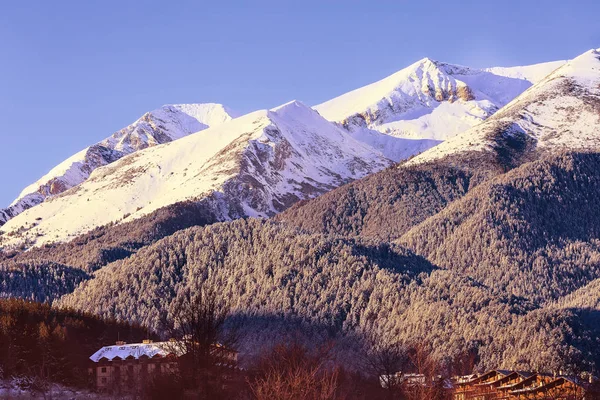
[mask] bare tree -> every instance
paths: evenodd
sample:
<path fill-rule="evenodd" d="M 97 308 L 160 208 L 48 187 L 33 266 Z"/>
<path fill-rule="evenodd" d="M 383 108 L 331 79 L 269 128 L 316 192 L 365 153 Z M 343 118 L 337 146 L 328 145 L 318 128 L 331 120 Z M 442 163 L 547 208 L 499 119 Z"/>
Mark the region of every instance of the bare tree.
<path fill-rule="evenodd" d="M 408 368 L 415 374 L 412 379 L 404 379 L 402 385 L 402 390 L 406 398 L 410 400 L 445 400 L 448 394 L 446 392 L 443 385 L 443 379 L 440 374 L 440 364 L 432 356 L 427 343 L 417 342 L 412 345 L 408 352 Z"/>
<path fill-rule="evenodd" d="M 400 344 L 385 344 L 381 341 L 372 338 L 364 356 L 362 362 L 365 371 L 370 375 L 376 378 L 382 388 L 387 391 L 387 398 L 392 399 L 399 398 L 401 394 L 401 388 L 402 376 L 406 367 L 407 361 L 407 356 L 406 351 Z"/>
<path fill-rule="evenodd" d="M 260 359 L 254 371 L 255 377 L 249 382 L 253 396 L 258 400 L 294 400 L 298 399 L 309 400 L 328 400 L 337 398 L 339 370 L 333 364 L 331 354 L 332 347 L 330 344 L 311 351 L 298 342 L 276 345 L 273 349 Z"/>
<path fill-rule="evenodd" d="M 199 398 L 218 398 L 222 391 L 224 383 L 237 361 L 234 349 L 239 339 L 238 330 L 233 327 L 226 328 L 226 321 L 229 314 L 229 307 L 219 299 L 215 290 L 207 285 L 203 285 L 194 292 L 188 290 L 176 298 L 171 307 L 170 314 L 165 324 L 167 333 L 175 340 L 170 341 L 173 351 L 180 356 L 179 369 L 184 385 L 196 390 Z"/>

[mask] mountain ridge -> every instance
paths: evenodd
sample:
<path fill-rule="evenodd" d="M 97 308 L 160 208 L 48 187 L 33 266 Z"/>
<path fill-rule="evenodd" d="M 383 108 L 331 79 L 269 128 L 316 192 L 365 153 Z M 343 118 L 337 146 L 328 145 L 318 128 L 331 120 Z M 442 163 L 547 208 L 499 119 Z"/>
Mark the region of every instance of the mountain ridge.
<path fill-rule="evenodd" d="M 412 85 L 409 81 L 407 87 L 419 83 L 422 87 L 410 92 L 418 97 L 417 102 L 426 102 L 414 110 L 416 118 L 412 122 L 408 119 L 389 123 L 409 124 L 418 131 L 427 132 L 432 129 L 434 134 L 393 134 L 395 130 L 373 126 L 356 129 L 342 122 L 355 139 L 370 146 L 396 162 L 404 160 L 434 147 L 447 137 L 455 135 L 488 117 L 500 106 L 520 92 L 543 73 L 562 62 L 545 63 L 522 67 L 476 69 L 432 60 L 425 58 L 375 83 L 361 88 L 314 107 L 331 120 L 337 120 L 324 112 L 324 104 L 335 102 L 340 98 L 384 82 L 393 82 L 393 86 L 407 86 L 406 79 L 412 80 L 417 72 L 441 80 L 446 86 L 436 83 L 432 88 L 422 79 Z M 23 189 L 20 195 L 6 208 L 0 210 L 0 226 L 23 211 L 86 180 L 94 169 L 111 163 L 126 155 L 147 147 L 168 142 L 240 116 L 221 104 L 205 103 L 201 104 L 179 104 L 167 105 L 145 114 L 131 125 L 116 132 L 111 136 L 79 152 L 58 165 L 37 181 Z M 518 84 L 510 89 L 510 94 L 503 93 L 505 98 L 488 103 L 487 95 L 498 96 L 498 91 L 484 95 L 476 91 L 483 87 L 477 82 L 463 82 L 454 78 L 474 75 L 476 80 L 483 81 L 492 77 L 501 83 L 512 82 Z M 474 90 L 480 98 L 466 107 L 454 101 L 460 97 L 471 98 Z M 436 97 L 443 102 L 432 108 L 430 115 L 417 115 L 425 112 L 422 106 L 432 106 L 431 102 L 436 102 Z M 375 95 L 384 98 L 394 92 L 394 88 Z M 445 130 L 452 125 L 451 131 L 440 135 L 434 132 Z"/>
<path fill-rule="evenodd" d="M 482 123 L 417 156 L 407 163 L 412 164 L 440 159 L 449 154 L 495 151 L 497 141 L 514 140 L 532 146 L 542 151 L 553 148 L 574 149 L 599 148 L 600 140 L 594 133 L 595 125 L 594 121 L 598 122 L 598 109 L 600 109 L 600 50 L 592 49 L 568 62 L 556 70 L 509 103 L 501 110 Z"/>
<path fill-rule="evenodd" d="M 198 105 L 170 105 L 146 114 L 135 123 L 62 163 L 39 181 L 27 188 L 9 209 L 0 211 L 0 222 L 10 219 L 26 209 L 42 202 L 42 209 L 63 208 L 61 199 L 75 193 L 82 183 L 90 185 L 113 173 L 116 161 L 145 148 L 180 140 L 194 131 L 201 132 L 211 124 L 219 126 L 231 121 L 231 116 L 224 106 L 216 104 Z M 496 109 L 529 86 L 529 81 L 496 75 L 488 71 L 444 63 L 425 58 L 374 84 L 361 88 L 328 102 L 334 104 L 343 98 L 371 87 L 384 85 L 393 89 L 386 96 L 392 98 L 396 95 L 417 113 L 419 107 L 430 107 L 431 114 L 423 115 L 428 118 L 438 113 L 453 120 L 453 107 L 480 106 L 488 110 L 471 121 L 475 124 L 492 115 Z M 245 159 L 238 150 L 245 139 L 238 140 L 235 133 L 227 136 L 231 142 L 224 151 L 231 154 L 226 157 L 214 156 L 206 165 L 202 174 L 214 173 L 213 182 L 222 182 L 225 195 L 213 197 L 213 206 L 221 220 L 246 216 L 270 216 L 287 208 L 298 200 L 316 196 L 347 182 L 343 176 L 362 177 L 350 170 L 344 171 L 334 183 L 319 187 L 312 180 L 321 173 L 300 160 L 290 167 L 300 174 L 303 169 L 312 170 L 309 175 L 292 178 L 293 185 L 304 185 L 300 195 L 283 196 L 264 193 L 254 187 L 264 188 L 283 178 L 274 170 L 265 169 L 259 165 L 267 160 L 269 151 L 261 142 L 270 143 L 279 139 L 272 137 L 253 142 L 254 154 Z M 441 140 L 426 137 L 396 136 L 374 126 L 356 128 L 344 123 L 336 123 L 343 132 L 319 122 L 322 130 L 332 133 L 340 143 L 349 141 L 354 144 L 345 150 L 351 153 L 355 149 L 366 154 L 382 154 L 378 168 L 366 168 L 373 172 L 390 164 L 387 160 L 401 161 L 421 153 L 427 155 L 427 150 L 439 144 Z M 59 228 L 62 233 L 52 232 L 55 240 L 64 240 L 109 222 L 138 217 L 142 213 L 148 214 L 158 207 L 191 199 L 187 194 L 149 207 L 151 201 L 141 202 L 134 208 L 127 206 L 111 213 L 112 221 L 101 217 L 101 222 L 93 220 L 74 229 L 64 225 Z M 45 220 L 49 215 L 33 210 L 30 218 L 21 218 L 3 228 L 6 233 L 24 232 L 25 242 L 51 242 L 38 225 L 49 225 Z M 500 72 L 507 75 L 535 77 L 540 71 L 550 69 L 557 63 L 549 63 L 526 67 L 503 68 Z M 131 157 L 126 163 L 116 164 L 130 171 L 130 176 L 123 175 L 115 185 L 124 185 L 130 179 L 145 173 L 152 162 L 142 166 Z M 227 173 L 234 173 L 236 162 L 232 158 L 243 158 L 242 186 L 224 184 Z M 299 108 L 300 102 L 292 102 L 273 109 L 262 116 L 269 119 L 291 107 Z M 296 190 L 281 184 L 274 192 L 283 193 Z M 196 196 L 203 196 L 203 191 L 212 190 L 219 185 L 209 185 L 197 191 Z M 505 93 L 499 94 L 496 86 L 511 83 Z M 460 131 L 473 124 L 463 125 L 450 123 L 455 131 Z M 224 198 L 239 198 L 246 196 L 247 202 L 229 201 Z M 320 115 L 328 108 L 320 105 L 314 107 Z M 331 170 L 324 173 L 334 176 L 339 175 L 340 171 Z M 258 118 L 259 111 L 241 118 Z M 95 173 L 97 168 L 108 165 L 113 167 L 102 169 L 103 173 Z M 353 163 L 359 168 L 362 161 L 357 157 Z M 127 163 L 135 163 L 137 170 L 126 167 Z M 446 127 L 448 120 L 443 118 L 439 122 Z M 459 109 L 457 118 L 461 119 L 465 116 Z M 407 121 L 393 121 L 381 124 L 402 123 Z M 304 142 L 299 146 L 310 147 L 311 143 Z M 146 184 L 140 194 L 152 187 Z M 110 204 L 117 204 L 121 201 L 115 198 Z M 152 177 L 161 176 L 161 171 L 157 171 Z M 371 93 L 379 99 L 381 92 Z M 300 158 L 311 158 L 305 152 Z M 301 119 L 313 114 L 305 112 Z M 3 242 L 16 243 L 11 238 Z M 457 132 L 450 132 L 445 136 L 452 136 Z M 332 153 L 328 157 L 335 159 L 336 155 Z M 86 220 L 81 214 L 77 219 Z M 302 183 L 307 178 L 311 183 Z M 319 162 L 329 162 L 321 158 Z"/>
<path fill-rule="evenodd" d="M 216 126 L 231 119 L 236 114 L 221 104 L 209 103 L 200 104 L 177 104 L 167 105 L 147 113 L 130 125 L 116 132 L 107 138 L 75 154 L 59 164 L 37 181 L 23 189 L 19 196 L 5 209 L 0 209 L 0 226 L 25 210 L 41 203 L 47 198 L 58 195 L 86 180 L 96 168 L 109 164 L 127 155 L 145 148 L 172 141 L 193 133 L 207 128 L 211 125 Z"/>
<path fill-rule="evenodd" d="M 447 108 L 456 114 L 451 120 L 454 124 L 461 123 L 462 130 L 475 125 L 509 102 L 533 84 L 543 75 L 550 72 L 562 62 L 553 62 L 524 67 L 478 69 L 446 63 L 425 58 L 381 80 L 354 90 L 318 105 L 314 107 L 327 119 L 338 122 L 351 131 L 361 127 L 373 129 L 399 137 L 425 138 L 443 140 L 461 131 L 445 132 L 443 126 L 433 126 L 439 122 L 436 114 L 444 114 L 435 110 L 439 107 Z"/>
<path fill-rule="evenodd" d="M 270 110 L 258 111 L 171 142 L 141 150 L 93 171 L 88 179 L 77 186 L 56 196 L 8 221 L 0 230 L 5 232 L 5 242 L 17 243 L 9 233 L 14 232 L 28 243 L 46 244 L 56 240 L 63 241 L 107 223 L 134 219 L 150 213 L 162 207 L 182 201 L 209 198 L 214 212 L 222 221 L 248 216 L 270 216 L 285 209 L 295 201 L 316 196 L 351 180 L 356 179 L 391 165 L 391 161 L 373 149 L 357 141 L 301 103 L 294 101 Z"/>

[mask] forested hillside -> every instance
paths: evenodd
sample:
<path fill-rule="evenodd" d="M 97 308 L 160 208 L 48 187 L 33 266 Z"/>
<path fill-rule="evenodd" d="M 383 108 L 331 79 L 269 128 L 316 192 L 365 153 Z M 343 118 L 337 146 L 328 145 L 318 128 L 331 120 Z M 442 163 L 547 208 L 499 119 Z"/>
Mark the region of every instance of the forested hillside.
<path fill-rule="evenodd" d="M 126 260 L 116 262 L 104 268 L 72 294 L 62 298 L 57 305 L 73 307 L 107 317 L 132 320 L 153 328 L 159 328 L 170 303 L 189 288 L 196 289 L 205 285 L 219 289 L 222 301 L 229 305 L 247 333 L 241 348 L 243 352 L 251 353 L 267 346 L 277 337 L 298 330 L 311 337 L 334 337 L 344 343 L 339 356 L 348 360 L 374 340 L 384 346 L 402 346 L 418 341 L 429 344 L 433 355 L 448 368 L 465 353 L 474 352 L 479 356 L 479 368 L 516 364 L 524 368 L 569 366 L 573 369 L 581 365 L 581 358 L 592 364 L 590 355 L 579 350 L 583 345 L 592 347 L 585 337 L 573 336 L 569 329 L 574 321 L 564 313 L 547 320 L 530 313 L 536 306 L 523 298 L 494 294 L 493 290 L 467 277 L 434 267 L 425 260 L 398 246 L 370 240 L 351 239 L 303 233 L 268 221 L 241 220 L 182 231 L 160 241 Z M 533 325 L 522 321 L 532 321 L 547 328 L 547 337 L 529 341 L 529 348 L 522 350 L 511 340 L 516 330 L 525 332 Z M 564 358 L 554 359 L 554 354 L 531 350 L 532 346 L 545 346 L 550 342 L 562 347 L 566 354 Z M 498 357 L 499 352 L 507 351 L 506 357 Z"/>
<path fill-rule="evenodd" d="M 391 284 L 403 286 L 421 279 L 421 274 L 430 272 L 435 268 L 424 259 L 398 246 L 380 242 L 364 241 L 300 233 L 297 229 L 285 227 L 272 222 L 250 219 L 212 225 L 204 228 L 193 228 L 179 232 L 142 250 L 130 258 L 111 264 L 97 272 L 95 278 L 81 286 L 75 293 L 62 299 L 59 304 L 87 309 L 91 312 L 108 313 L 117 318 L 134 318 L 151 328 L 158 328 L 160 322 L 158 305 L 166 304 L 186 288 L 194 288 L 201 285 L 217 286 L 225 299 L 240 313 L 254 315 L 288 316 L 308 321 L 330 324 L 338 329 L 346 325 L 358 326 L 360 319 L 353 315 L 369 302 L 369 297 L 362 294 L 370 292 L 377 276 L 388 277 Z M 335 291 L 331 293 L 325 290 L 329 285 Z"/>
<path fill-rule="evenodd" d="M 336 338 L 338 355 L 346 363 L 375 342 L 382 346 L 405 346 L 416 341 L 426 343 L 433 356 L 448 368 L 467 354 L 475 357 L 477 369 L 500 367 L 530 369 L 584 369 L 598 366 L 599 354 L 594 344 L 599 338 L 596 282 L 600 277 L 597 259 L 598 221 L 594 218 L 599 185 L 600 155 L 593 153 L 566 153 L 525 164 L 507 173 L 474 171 L 445 165 L 391 168 L 290 210 L 275 221 L 249 219 L 179 230 L 212 222 L 192 203 L 178 205 L 131 223 L 101 228 L 72 242 L 4 256 L 3 294 L 45 300 L 105 317 L 136 322 L 158 331 L 172 301 L 187 290 L 206 285 L 218 289 L 221 300 L 233 309 L 232 323 L 241 324 L 245 334 L 240 348 L 248 357 L 283 337 L 293 337 L 301 332 L 309 341 Z M 311 215 L 326 216 L 331 219 L 320 224 Z M 397 238 L 402 245 L 390 244 L 387 238 Z M 305 221 L 299 228 L 292 226 L 294 221 Z M 327 205 L 320 213 L 309 210 Z"/>
<path fill-rule="evenodd" d="M 22 298 L 42 302 L 50 301 L 63 295 L 72 292 L 79 283 L 90 278 L 90 275 L 79 269 L 67 266 L 50 261 L 34 260 L 23 262 L 10 261 L 0 261 L 0 297 L 8 296 Z"/>
<path fill-rule="evenodd" d="M 60 298 L 55 305 L 73 307 L 105 317 L 133 321 L 160 331 L 160 321 L 169 313 L 169 304 L 187 289 L 206 285 L 219 289 L 222 300 L 234 309 L 234 320 L 242 323 L 246 334 L 242 346 L 251 354 L 279 338 L 302 333 L 313 340 L 335 337 L 341 342 L 339 356 L 347 360 L 374 341 L 386 346 L 402 346 L 419 340 L 429 344 L 432 354 L 448 368 L 464 354 L 476 354 L 477 368 L 506 367 L 579 369 L 598 364 L 598 353 L 593 343 L 598 339 L 597 294 L 594 289 L 599 277 L 596 208 L 599 177 L 600 155 L 593 153 L 568 153 L 525 164 L 505 174 L 463 170 L 450 166 L 392 168 L 346 186 L 283 214 L 277 223 L 251 219 L 180 230 L 189 226 L 212 222 L 192 203 L 177 205 L 131 223 L 101 228 L 72 242 L 4 256 L 2 290 L 3 294 L 49 301 Z M 418 253 L 384 241 L 393 237 Z M 330 217 L 319 225 L 313 215 Z M 295 221 L 306 221 L 298 228 L 290 225 Z M 310 209 L 329 206 L 319 214 Z M 543 351 L 550 345 L 558 351 Z"/>
<path fill-rule="evenodd" d="M 474 278 L 499 292 L 522 296 L 540 303 L 568 294 L 600 276 L 600 202 L 600 155 L 596 153 L 567 153 L 530 163 L 480 185 L 463 198 L 403 235 L 398 241 L 441 267 L 458 271 Z"/>
<path fill-rule="evenodd" d="M 335 189 L 313 200 L 300 202 L 275 217 L 275 219 L 312 232 L 344 234 L 352 236 L 357 235 L 391 241 L 399 238 L 414 226 L 443 210 L 447 205 L 460 198 L 479 184 L 540 156 L 538 152 L 529 152 L 526 157 L 521 154 L 525 149 L 520 137 L 501 131 L 495 139 L 495 146 L 486 152 L 474 151 L 446 156 L 439 160 L 417 164 L 401 163 L 378 173 Z"/>
<path fill-rule="evenodd" d="M 312 201 L 298 203 L 285 212 L 275 217 L 276 220 L 313 232 L 330 233 L 352 236 L 358 235 L 383 240 L 393 240 L 398 238 L 412 227 L 440 211 L 451 202 L 465 195 L 482 177 L 466 169 L 450 166 L 445 163 L 405 168 L 391 167 L 379 173 L 346 185 L 327 193 Z"/>
<path fill-rule="evenodd" d="M 43 391 L 44 386 L 51 382 L 74 386 L 87 387 L 89 383 L 87 373 L 88 357 L 103 345 L 113 343 L 117 338 L 135 342 L 147 337 L 148 331 L 140 327 L 109 320 L 103 320 L 95 316 L 69 310 L 56 310 L 49 305 L 13 299 L 0 299 L 0 378 L 7 379 L 12 377 L 27 376 L 36 378 L 29 389 Z"/>
<path fill-rule="evenodd" d="M 595 310 L 600 310 L 600 278 L 592 281 L 581 288 L 557 300 L 552 306 L 557 306 L 561 308 L 577 308 Z"/>

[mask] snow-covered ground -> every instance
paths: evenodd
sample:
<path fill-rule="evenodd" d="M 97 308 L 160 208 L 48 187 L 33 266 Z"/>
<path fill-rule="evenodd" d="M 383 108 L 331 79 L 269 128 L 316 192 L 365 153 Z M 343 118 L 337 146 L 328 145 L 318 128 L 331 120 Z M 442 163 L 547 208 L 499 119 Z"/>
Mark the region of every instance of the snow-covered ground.
<path fill-rule="evenodd" d="M 539 82 L 551 73 L 568 62 L 568 60 L 557 61 L 535 64 L 527 66 L 507 67 L 496 67 L 486 68 L 483 70 L 492 73 L 496 75 L 513 78 L 526 80 L 534 84 Z"/>
<path fill-rule="evenodd" d="M 113 398 L 108 396 L 81 389 L 70 388 L 62 385 L 54 384 L 47 382 L 36 382 L 30 378 L 24 377 L 19 378 L 5 379 L 0 379 L 0 399 L 13 400 L 38 399 L 67 400 L 89 399 L 98 400 Z"/>

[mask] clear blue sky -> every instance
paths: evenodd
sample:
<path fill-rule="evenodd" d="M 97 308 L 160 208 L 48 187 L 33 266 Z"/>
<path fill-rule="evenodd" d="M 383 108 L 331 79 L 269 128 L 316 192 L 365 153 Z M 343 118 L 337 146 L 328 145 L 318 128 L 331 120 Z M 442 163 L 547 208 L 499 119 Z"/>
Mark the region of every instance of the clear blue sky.
<path fill-rule="evenodd" d="M 8 205 L 20 191 L 65 158 L 132 122 L 145 112 L 167 103 L 200 102 L 221 102 L 240 112 L 272 107 L 292 99 L 298 99 L 312 105 L 384 77 L 425 56 L 435 59 L 477 67 L 519 65 L 570 58 L 591 48 L 600 46 L 600 0 L 406 1 L 338 1 L 330 0 L 308 1 L 285 0 L 273 1 L 141 1 L 29 0 L 25 1 L 3 1 L 0 10 L 0 170 L 2 174 L 0 206 Z"/>

